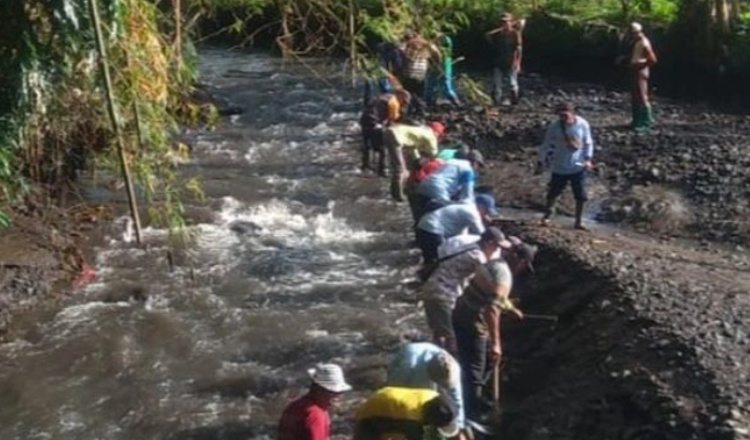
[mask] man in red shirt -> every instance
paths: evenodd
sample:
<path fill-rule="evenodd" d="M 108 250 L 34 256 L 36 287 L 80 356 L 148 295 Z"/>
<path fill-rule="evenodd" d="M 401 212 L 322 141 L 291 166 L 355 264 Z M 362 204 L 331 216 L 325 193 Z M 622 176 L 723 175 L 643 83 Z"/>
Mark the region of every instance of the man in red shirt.
<path fill-rule="evenodd" d="M 407 197 L 414 221 L 415 228 L 421 216 L 417 200 L 416 193 L 419 183 L 443 165 L 445 163 L 436 157 L 426 156 L 411 164 L 411 169 L 405 185 L 404 192 Z M 435 135 L 437 141 L 439 142 L 443 139 L 446 128 L 444 124 L 437 121 L 432 121 L 428 125 Z"/>
<path fill-rule="evenodd" d="M 337 364 L 321 364 L 307 372 L 313 381 L 307 394 L 289 404 L 284 411 L 279 423 L 279 429 L 278 440 L 329 440 L 330 421 L 328 411 L 335 399 L 342 393 L 351 390 L 351 386 L 345 381 L 342 370 Z"/>

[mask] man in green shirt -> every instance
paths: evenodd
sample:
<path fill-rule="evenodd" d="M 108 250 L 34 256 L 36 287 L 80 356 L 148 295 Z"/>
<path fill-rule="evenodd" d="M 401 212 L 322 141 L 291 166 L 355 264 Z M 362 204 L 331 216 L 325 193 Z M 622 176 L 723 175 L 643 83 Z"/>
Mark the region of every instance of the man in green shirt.
<path fill-rule="evenodd" d="M 538 248 L 521 242 L 517 237 L 509 237 L 513 246 L 508 250 L 503 250 L 502 257 L 490 261 L 478 269 L 472 281 L 457 302 L 453 315 L 453 325 L 458 348 L 458 357 L 463 373 L 466 411 L 467 415 L 476 416 L 481 410 L 481 399 L 486 373 L 488 360 L 491 365 L 498 365 L 502 354 L 500 331 L 500 313 L 507 310 L 522 320 L 523 314 L 509 299 L 514 277 L 527 270 L 533 270 L 532 263 Z M 493 289 L 481 288 L 482 285 L 491 285 Z"/>

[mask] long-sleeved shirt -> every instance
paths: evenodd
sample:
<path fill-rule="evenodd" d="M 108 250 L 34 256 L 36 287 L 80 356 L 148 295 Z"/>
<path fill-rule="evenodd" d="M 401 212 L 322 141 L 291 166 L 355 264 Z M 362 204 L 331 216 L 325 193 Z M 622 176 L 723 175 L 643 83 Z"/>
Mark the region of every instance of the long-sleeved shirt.
<path fill-rule="evenodd" d="M 551 123 L 548 127 L 543 141 L 539 150 L 539 161 L 554 174 L 570 175 L 582 171 L 585 167 L 585 163 L 593 158 L 594 148 L 589 122 L 577 115 L 573 124 L 563 124 L 559 120 Z"/>
<path fill-rule="evenodd" d="M 476 176 L 474 169 L 469 161 L 461 159 L 452 159 L 447 161 L 444 165 L 425 179 L 418 188 L 417 193 L 428 198 L 440 200 L 446 202 L 456 201 L 461 202 L 473 202 L 474 196 L 474 187 Z"/>
<path fill-rule="evenodd" d="M 458 410 L 458 422 L 460 427 L 464 427 L 464 407 L 461 380 L 461 372 L 460 367 L 453 357 L 445 350 L 431 343 L 423 342 L 405 344 L 397 352 L 388 369 L 388 386 L 415 388 L 424 388 L 439 391 L 439 386 L 431 380 L 428 371 L 428 365 L 430 361 L 441 353 L 449 357 L 453 365 L 451 369 L 451 376 L 448 381 L 447 387 L 441 390 L 454 401 Z"/>
<path fill-rule="evenodd" d="M 417 225 L 419 229 L 447 238 L 453 237 L 461 234 L 467 231 L 470 233 L 479 235 L 483 233 L 485 229 L 481 216 L 475 204 L 470 202 L 451 204 L 437 209 L 422 216 Z"/>

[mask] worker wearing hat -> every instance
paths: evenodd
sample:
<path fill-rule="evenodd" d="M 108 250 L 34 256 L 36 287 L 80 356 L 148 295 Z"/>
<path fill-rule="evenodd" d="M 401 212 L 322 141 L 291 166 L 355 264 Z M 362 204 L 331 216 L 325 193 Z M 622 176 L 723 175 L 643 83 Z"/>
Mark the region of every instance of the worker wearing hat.
<path fill-rule="evenodd" d="M 458 435 L 460 430 L 455 403 L 450 398 L 430 389 L 424 388 L 409 388 L 388 386 L 377 391 L 364 403 L 358 409 L 355 416 L 355 425 L 354 440 L 379 440 L 396 438 L 407 440 L 419 440 L 438 437 L 449 439 Z"/>
<path fill-rule="evenodd" d="M 500 27 L 485 33 L 491 47 L 491 59 L 493 67 L 493 86 L 492 95 L 495 105 L 500 105 L 502 101 L 502 92 L 504 84 L 508 85 L 511 95 L 511 102 L 517 105 L 519 98 L 518 72 L 520 72 L 522 51 L 522 39 L 520 31 L 516 29 L 514 17 L 509 13 L 504 13 L 500 18 Z"/>
<path fill-rule="evenodd" d="M 522 320 L 523 314 L 509 299 L 514 277 L 518 276 L 525 271 L 533 271 L 533 261 L 537 251 L 537 247 L 524 243 L 518 237 L 509 237 L 510 247 L 502 248 L 502 254 L 491 260 L 478 269 L 471 282 L 457 301 L 453 314 L 453 325 L 458 347 L 458 357 L 462 370 L 467 414 L 473 417 L 479 416 L 483 409 L 482 398 L 488 364 L 495 366 L 499 364 L 502 355 L 500 331 L 500 313 L 507 310 Z"/>
<path fill-rule="evenodd" d="M 512 244 L 498 228 L 492 227 L 486 229 L 475 246 L 470 247 L 459 253 L 445 257 L 439 261 L 437 267 L 420 290 L 420 297 L 423 301 L 428 324 L 433 333 L 433 341 L 455 355 L 458 350 L 453 326 L 452 315 L 457 300 L 470 280 L 474 278 L 476 271 L 489 260 L 497 257 L 499 250 L 511 248 Z M 484 279 L 477 280 L 483 288 L 490 289 L 492 285 Z"/>
<path fill-rule="evenodd" d="M 543 141 L 539 150 L 538 172 L 549 168 L 551 175 L 546 200 L 546 210 L 543 220 L 544 224 L 548 224 L 555 212 L 556 201 L 570 182 L 575 200 L 575 229 L 584 230 L 582 218 L 587 195 L 585 185 L 588 171 L 593 167 L 592 163 L 594 148 L 590 125 L 584 118 L 577 116 L 573 104 L 564 101 L 556 106 L 557 119 L 549 124 Z"/>
<path fill-rule="evenodd" d="M 330 429 L 330 420 L 328 410 L 339 395 L 352 389 L 350 385 L 345 381 L 341 367 L 334 364 L 322 364 L 307 371 L 312 383 L 307 394 L 289 404 L 284 411 L 279 422 L 278 440 L 328 440 Z"/>

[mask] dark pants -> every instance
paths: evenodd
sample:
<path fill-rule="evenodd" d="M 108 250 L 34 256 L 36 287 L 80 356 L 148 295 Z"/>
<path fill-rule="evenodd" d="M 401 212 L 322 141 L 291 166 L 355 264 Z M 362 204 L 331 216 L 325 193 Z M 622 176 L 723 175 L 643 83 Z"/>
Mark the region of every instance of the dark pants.
<path fill-rule="evenodd" d="M 412 108 L 416 112 L 422 112 L 427 107 L 423 99 L 423 95 L 425 88 L 425 79 L 403 78 L 401 82 L 404 89 L 411 94 L 411 104 L 409 108 L 411 113 Z"/>
<path fill-rule="evenodd" d="M 418 197 L 417 190 L 420 183 L 411 180 L 407 180 L 404 191 L 408 201 L 410 209 L 413 219 L 413 224 L 416 232 L 416 226 L 419 221 L 421 217 L 420 212 L 419 195 Z"/>
<path fill-rule="evenodd" d="M 370 127 L 362 127 L 363 142 L 362 151 L 362 170 L 371 168 L 371 154 L 373 151 L 378 153 L 378 171 L 381 175 L 385 173 L 385 150 L 384 145 L 383 130 Z"/>
<path fill-rule="evenodd" d="M 574 197 L 577 202 L 585 202 L 587 199 L 587 194 L 585 189 L 586 171 L 583 170 L 579 172 L 571 174 L 562 174 L 552 173 L 551 179 L 549 184 L 547 197 L 548 201 L 557 199 L 562 193 L 570 181 L 574 196 Z"/>
<path fill-rule="evenodd" d="M 482 411 L 481 401 L 482 391 L 487 373 L 487 355 L 489 340 L 487 336 L 479 333 L 474 322 L 460 317 L 462 311 L 454 310 L 453 326 L 458 348 L 458 359 L 462 372 L 464 398 L 467 415 L 479 415 Z"/>
<path fill-rule="evenodd" d="M 440 235 L 434 234 L 421 229 L 417 228 L 416 233 L 416 244 L 422 252 L 423 258 L 425 264 L 431 264 L 437 262 L 438 258 L 438 247 L 443 243 L 443 237 Z"/>

